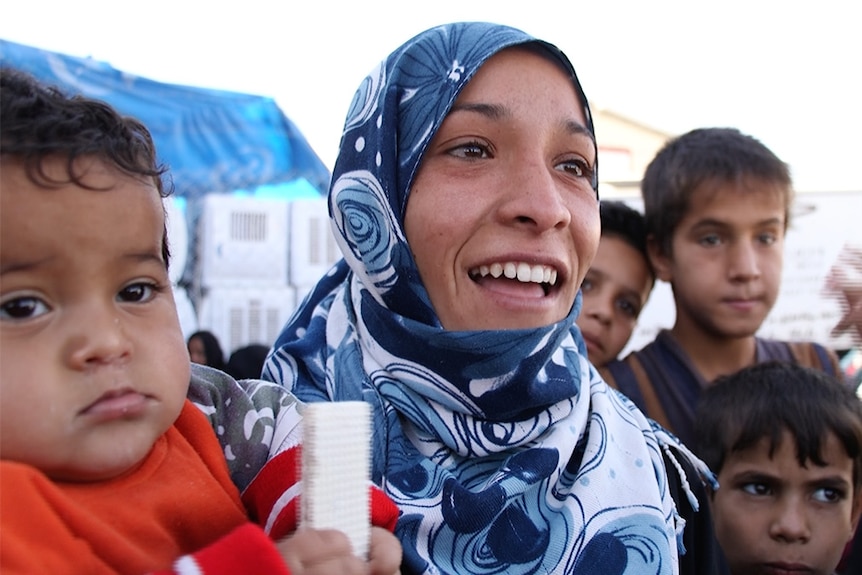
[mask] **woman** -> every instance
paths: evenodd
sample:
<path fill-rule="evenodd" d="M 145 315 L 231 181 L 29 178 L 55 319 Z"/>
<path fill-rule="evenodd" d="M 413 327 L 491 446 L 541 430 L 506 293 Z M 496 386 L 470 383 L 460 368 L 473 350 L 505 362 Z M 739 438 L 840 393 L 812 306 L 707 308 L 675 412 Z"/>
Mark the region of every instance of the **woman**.
<path fill-rule="evenodd" d="M 458 573 L 676 573 L 682 523 L 672 496 L 676 467 L 666 472 L 662 455 L 675 441 L 651 425 L 630 402 L 608 389 L 588 363 L 583 341 L 574 322 L 581 304 L 578 288 L 596 252 L 599 234 L 595 140 L 588 106 L 570 62 L 560 51 L 517 30 L 495 24 L 465 23 L 437 27 L 419 35 L 394 52 L 364 81 L 350 106 L 329 197 L 335 232 L 345 257 L 320 283 L 283 331 L 265 368 L 264 377 L 284 384 L 305 401 L 366 400 L 374 409 L 372 477 L 398 504 L 402 513 L 398 526 L 407 571 Z M 676 465 L 688 466 L 690 484 L 702 488 L 685 451 L 675 445 Z M 678 506 L 697 504 L 682 494 Z"/>
<path fill-rule="evenodd" d="M 187 347 L 189 352 L 190 360 L 195 363 L 212 367 L 221 370 L 225 370 L 225 362 L 223 350 L 217 338 L 212 332 L 203 330 L 194 333 L 187 339 Z"/>

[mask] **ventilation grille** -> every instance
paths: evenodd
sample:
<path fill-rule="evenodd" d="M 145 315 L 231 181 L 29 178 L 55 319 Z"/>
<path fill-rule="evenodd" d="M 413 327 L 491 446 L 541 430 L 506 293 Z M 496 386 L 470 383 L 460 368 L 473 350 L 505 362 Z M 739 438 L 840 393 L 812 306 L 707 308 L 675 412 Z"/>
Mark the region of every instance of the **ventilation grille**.
<path fill-rule="evenodd" d="M 230 228 L 230 238 L 237 241 L 258 242 L 263 242 L 267 240 L 267 222 L 268 218 L 266 213 L 245 212 L 239 212 L 235 211 L 231 213 Z"/>

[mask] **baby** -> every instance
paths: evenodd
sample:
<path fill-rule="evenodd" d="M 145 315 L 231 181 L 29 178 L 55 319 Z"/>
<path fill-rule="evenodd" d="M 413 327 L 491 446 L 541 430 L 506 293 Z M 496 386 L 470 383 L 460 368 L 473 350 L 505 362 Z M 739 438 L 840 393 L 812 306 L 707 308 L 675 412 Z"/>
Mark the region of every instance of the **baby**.
<path fill-rule="evenodd" d="M 79 97 L 69 98 L 17 71 L 0 70 L 0 98 L 3 130 L 0 134 L 0 475 L 0 532 L 0 570 L 4 573 L 141 573 L 170 570 L 200 573 L 395 573 L 400 562 L 400 547 L 393 535 L 380 528 L 373 530 L 369 563 L 354 556 L 347 537 L 336 531 L 299 530 L 292 537 L 272 542 L 295 529 L 295 520 L 284 513 L 269 534 L 249 521 L 248 509 L 269 522 L 277 497 L 289 489 L 295 477 L 245 490 L 242 501 L 234 476 L 255 477 L 267 458 L 266 447 L 260 462 L 233 461 L 230 469 L 211 419 L 232 417 L 237 425 L 245 425 L 235 405 L 222 405 L 206 414 L 187 398 L 192 372 L 170 285 L 162 177 L 148 131 L 135 120 L 121 117 L 107 104 Z M 272 385 L 269 413 L 293 431 L 298 420 L 292 399 Z M 219 373 L 196 367 L 195 376 L 203 386 L 206 376 Z M 389 519 L 378 523 L 393 528 L 397 513 L 391 505 Z M 203 398 L 208 388 L 191 389 Z"/>

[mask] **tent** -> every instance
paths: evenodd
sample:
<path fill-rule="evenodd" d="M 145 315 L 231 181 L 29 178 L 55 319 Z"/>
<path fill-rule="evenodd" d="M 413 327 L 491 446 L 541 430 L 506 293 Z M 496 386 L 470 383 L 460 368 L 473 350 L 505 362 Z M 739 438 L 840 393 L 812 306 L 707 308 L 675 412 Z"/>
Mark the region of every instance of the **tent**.
<path fill-rule="evenodd" d="M 24 70 L 47 84 L 54 85 L 68 93 L 78 93 L 108 102 L 123 114 L 136 117 L 152 131 L 160 161 L 169 167 L 176 195 L 191 199 L 210 193 L 226 193 L 282 184 L 303 179 L 322 194 L 326 193 L 330 177 L 328 170 L 296 127 L 271 98 L 233 92 L 161 83 L 117 70 L 106 63 L 84 58 L 77 58 L 0 39 L 0 61 L 2 65 Z"/>

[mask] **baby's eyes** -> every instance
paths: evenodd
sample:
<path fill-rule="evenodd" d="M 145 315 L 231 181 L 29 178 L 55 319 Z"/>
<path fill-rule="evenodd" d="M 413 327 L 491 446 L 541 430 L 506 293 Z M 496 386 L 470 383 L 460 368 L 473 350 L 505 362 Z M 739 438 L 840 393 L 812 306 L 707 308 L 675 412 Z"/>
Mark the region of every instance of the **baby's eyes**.
<path fill-rule="evenodd" d="M 0 304 L 0 320 L 11 321 L 30 319 L 41 316 L 51 310 L 40 298 L 29 296 L 15 298 Z"/>
<path fill-rule="evenodd" d="M 142 303 L 153 299 L 157 290 L 157 286 L 151 283 L 139 282 L 124 287 L 117 295 L 119 301 L 131 303 Z"/>

